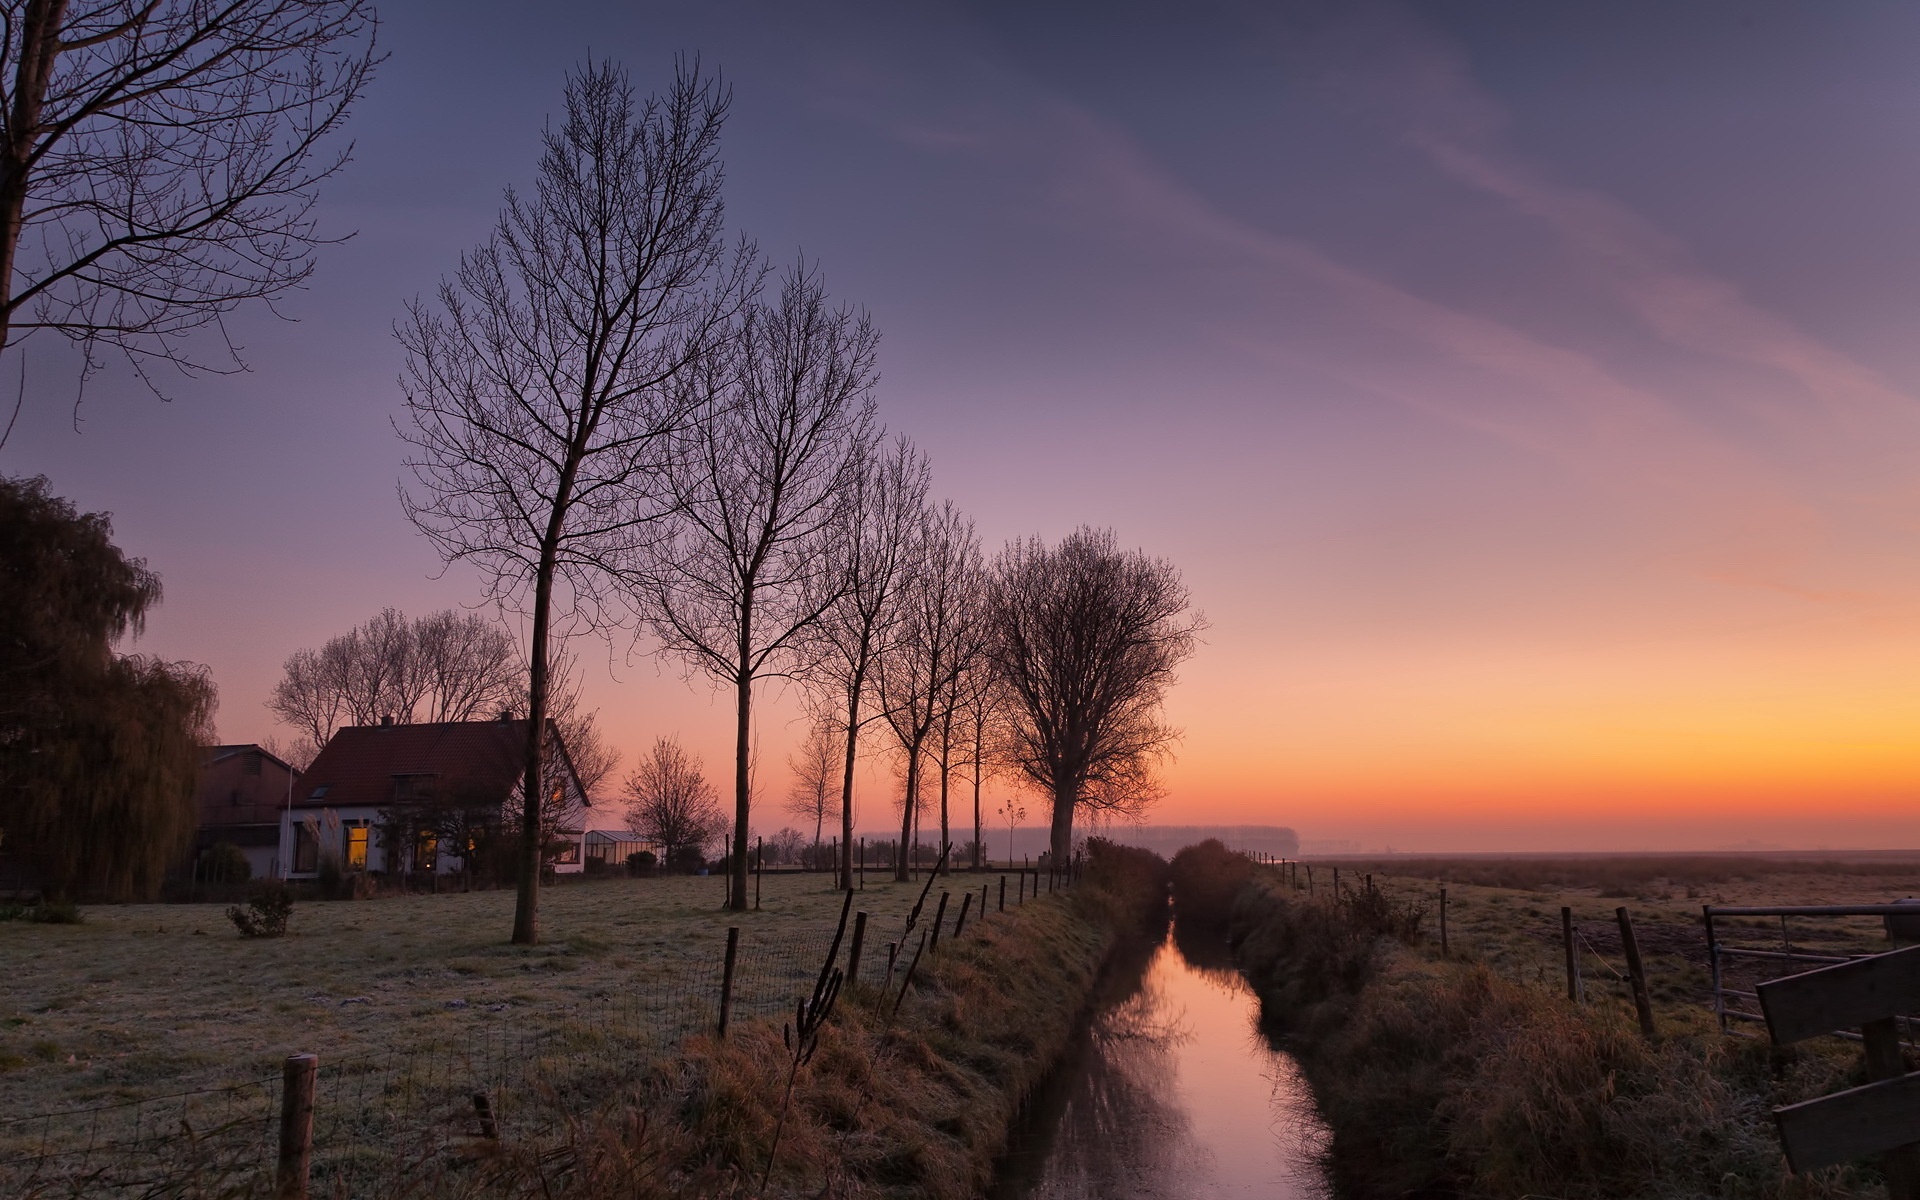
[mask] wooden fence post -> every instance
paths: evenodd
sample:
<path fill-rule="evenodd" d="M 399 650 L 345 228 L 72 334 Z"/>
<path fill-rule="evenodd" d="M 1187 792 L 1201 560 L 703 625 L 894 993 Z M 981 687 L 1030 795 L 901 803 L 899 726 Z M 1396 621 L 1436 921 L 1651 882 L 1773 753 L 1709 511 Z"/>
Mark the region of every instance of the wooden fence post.
<path fill-rule="evenodd" d="M 944 890 L 938 903 L 932 928 L 930 941 L 927 948 L 931 951 L 937 951 L 937 946 L 940 939 L 942 925 L 951 894 Z"/>
<path fill-rule="evenodd" d="M 858 911 L 856 915 L 846 974 L 846 981 L 849 985 L 857 981 L 864 940 L 869 915 L 864 911 Z"/>
<path fill-rule="evenodd" d="M 989 885 L 983 881 L 982 888 L 982 902 L 981 906 L 980 919 L 984 920 L 987 914 L 990 896 L 990 892 Z"/>
<path fill-rule="evenodd" d="M 1443 886 L 1439 890 L 1439 921 L 1441 948 L 1444 957 L 1450 957 L 1450 951 L 1448 933 L 1448 895 L 1447 888 Z"/>
<path fill-rule="evenodd" d="M 277 1167 L 277 1200 L 307 1200 L 312 1152 L 312 1131 L 318 1059 L 315 1054 L 297 1054 L 286 1058 L 283 1067 L 283 1089 L 281 1101 L 279 1152 Z"/>
<path fill-rule="evenodd" d="M 758 838 L 755 854 L 754 879 L 755 892 L 754 899 L 754 910 L 759 911 L 761 904 L 761 879 L 764 863 L 764 837 Z"/>
<path fill-rule="evenodd" d="M 1619 906 L 1616 910 L 1636 1010 L 1642 1033 L 1650 1042 L 1657 1039 L 1648 986 L 1630 914 L 1626 906 Z"/>
<path fill-rule="evenodd" d="M 957 917 L 953 937 L 957 940 L 961 934 L 971 907 L 971 893 L 970 888 L 963 898 L 962 907 Z"/>
<path fill-rule="evenodd" d="M 887 967 L 883 991 L 890 990 L 892 980 L 896 967 L 899 943 L 890 941 L 887 945 Z"/>
<path fill-rule="evenodd" d="M 724 958 L 723 976 L 718 1025 L 718 1036 L 722 1038 L 726 1035 L 729 1017 L 739 937 L 739 927 L 729 927 Z"/>
<path fill-rule="evenodd" d="M 1573 924 L 1570 906 L 1561 906 L 1567 994 L 1569 1001 L 1578 1002 L 1579 996 L 1578 963 L 1575 947 Z"/>
<path fill-rule="evenodd" d="M 472 1103 L 478 1120 L 481 1137 L 489 1141 L 498 1140 L 498 1126 L 486 1092 L 475 1092 L 472 1096 Z"/>
<path fill-rule="evenodd" d="M 1006 878 L 1003 873 L 999 878 L 998 911 L 1005 912 L 1005 882 Z"/>

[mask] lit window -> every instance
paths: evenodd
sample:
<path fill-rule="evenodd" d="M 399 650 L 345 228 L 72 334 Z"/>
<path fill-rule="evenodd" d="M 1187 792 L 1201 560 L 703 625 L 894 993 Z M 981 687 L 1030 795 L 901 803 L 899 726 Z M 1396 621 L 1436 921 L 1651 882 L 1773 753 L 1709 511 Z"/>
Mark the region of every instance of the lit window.
<path fill-rule="evenodd" d="M 431 833 L 422 831 L 416 844 L 415 870 L 422 872 L 431 872 L 435 870 L 436 862 L 437 838 Z"/>
<path fill-rule="evenodd" d="M 345 829 L 345 862 L 348 870 L 364 870 L 366 866 L 369 840 L 369 830 L 363 826 L 356 826 Z"/>

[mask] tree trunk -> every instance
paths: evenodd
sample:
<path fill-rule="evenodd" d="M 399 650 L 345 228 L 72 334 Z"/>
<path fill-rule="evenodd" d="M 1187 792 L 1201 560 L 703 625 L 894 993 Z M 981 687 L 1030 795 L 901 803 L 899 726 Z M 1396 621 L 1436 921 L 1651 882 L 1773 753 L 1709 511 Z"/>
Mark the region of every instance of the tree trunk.
<path fill-rule="evenodd" d="M 1052 859 L 1051 866 L 1053 870 L 1060 870 L 1069 861 L 1072 844 L 1072 824 L 1077 794 L 1073 790 L 1056 788 L 1053 803 L 1050 848 Z"/>
<path fill-rule="evenodd" d="M 902 851 L 896 864 L 896 881 L 903 882 L 910 880 L 909 868 L 914 852 L 914 835 L 916 830 L 917 798 L 920 771 L 919 750 L 918 746 L 909 746 L 906 785 L 903 809 L 903 821 L 901 843 Z"/>
<path fill-rule="evenodd" d="M 19 56 L 13 86 L 13 104 L 8 116 L 10 139 L 0 151 L 0 348 L 8 343 L 12 326 L 15 266 L 30 178 L 29 163 L 39 130 L 45 96 L 60 48 L 60 31 L 69 0 L 29 0 L 21 17 Z"/>
<path fill-rule="evenodd" d="M 981 760 L 983 747 L 981 737 L 976 724 L 975 754 L 972 784 L 973 790 L 973 813 L 974 835 L 973 868 L 979 871 L 984 865 L 984 844 L 981 805 Z"/>
<path fill-rule="evenodd" d="M 537 908 L 542 845 L 541 826 L 543 792 L 543 750 L 549 686 L 548 651 L 554 559 L 553 540 L 544 545 L 536 574 L 530 661 L 528 730 L 523 781 L 523 808 L 515 916 L 511 943 L 530 946 L 538 942 Z"/>
<path fill-rule="evenodd" d="M 845 739 L 844 767 L 841 798 L 842 850 L 839 865 L 839 887 L 845 891 L 853 890 L 853 872 L 852 849 L 854 843 L 852 806 L 859 718 L 860 697 L 863 686 L 863 672 L 856 674 L 856 680 L 849 689 Z"/>
<path fill-rule="evenodd" d="M 950 844 L 949 798 L 950 754 L 943 754 L 940 763 L 940 800 L 941 848 Z"/>
<path fill-rule="evenodd" d="M 750 733 L 752 676 L 744 667 L 736 678 L 737 700 L 736 770 L 736 806 L 733 851 L 728 869 L 731 878 L 729 905 L 733 911 L 745 911 L 747 907 L 747 858 L 750 818 Z M 743 649 L 742 662 L 746 662 L 747 656 Z"/>

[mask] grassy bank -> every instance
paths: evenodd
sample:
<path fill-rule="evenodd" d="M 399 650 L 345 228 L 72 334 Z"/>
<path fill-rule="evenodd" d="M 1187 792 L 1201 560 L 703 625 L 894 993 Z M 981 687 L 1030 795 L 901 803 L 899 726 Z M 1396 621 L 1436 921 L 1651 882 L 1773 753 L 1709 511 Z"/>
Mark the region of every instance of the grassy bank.
<path fill-rule="evenodd" d="M 767 879 L 761 912 L 721 913 L 713 880 L 645 880 L 556 889 L 546 900 L 548 944 L 530 949 L 499 944 L 506 892 L 300 906 L 286 939 L 243 942 L 211 911 L 183 905 L 91 909 L 79 927 L 0 926 L 0 941 L 23 967 L 0 985 L 0 1088 L 14 1117 L 0 1119 L 0 1192 L 38 1196 L 86 1195 L 115 1181 L 168 1179 L 205 1198 L 266 1194 L 278 1063 L 291 1050 L 318 1050 L 322 1060 L 315 1114 L 315 1195 L 405 1197 L 756 1195 L 767 1168 L 791 1062 L 781 1025 L 812 987 L 832 939 L 841 899 L 824 876 Z M 1164 863 L 1141 852 L 1099 852 L 1077 888 L 1019 902 L 1015 879 L 1004 911 L 982 917 L 982 886 L 997 906 L 998 875 L 957 873 L 937 881 L 912 941 L 933 926 L 941 891 L 953 892 L 938 950 L 925 955 L 895 1013 L 912 946 L 885 991 L 886 943 L 898 939 L 920 885 L 871 884 L 855 901 L 870 917 L 860 982 L 847 988 L 797 1081 L 766 1194 L 865 1196 L 968 1196 L 982 1190 L 1018 1102 L 1059 1055 L 1118 932 L 1164 902 Z M 713 1035 L 727 925 L 741 926 L 729 1036 Z M 470 1100 L 486 1093 L 501 1136 L 485 1140 Z M 963 894 L 973 895 L 965 930 L 954 936 Z"/>
<path fill-rule="evenodd" d="M 1355 1196 L 1702 1197 L 1834 1197 L 1873 1194 L 1870 1172 L 1840 1169 L 1800 1178 L 1787 1175 L 1769 1116 L 1770 1108 L 1858 1082 L 1857 1052 L 1835 1044 L 1776 1050 L 1762 1038 L 1722 1036 L 1700 1010 L 1669 1015 L 1657 1044 L 1644 1040 L 1623 1007 L 1606 999 L 1580 1005 L 1516 972 L 1499 974 L 1468 949 L 1443 958 L 1431 939 L 1431 898 L 1426 889 L 1305 897 L 1284 884 L 1277 870 L 1246 870 L 1215 846 L 1175 861 L 1175 894 L 1181 913 L 1226 921 L 1238 960 L 1309 1076 L 1333 1135 L 1328 1168 L 1342 1189 Z M 1218 889 L 1182 887 L 1182 879 L 1245 876 L 1223 912 Z"/>
<path fill-rule="evenodd" d="M 1023 1100 L 1058 1061 L 1092 996 L 1099 972 L 1120 935 L 1161 911 L 1165 865 L 1151 853 L 1097 845 L 1082 883 L 1067 893 L 974 924 L 924 959 L 896 1017 L 890 994 L 870 980 L 848 989 L 823 1035 L 818 1055 L 800 1074 L 773 1167 L 768 1195 L 957 1198 L 982 1194 Z M 765 1174 L 789 1059 L 780 1027 L 761 1021 L 722 1040 L 699 1038 L 650 1104 L 682 1133 L 672 1153 L 677 1176 L 721 1189 Z"/>

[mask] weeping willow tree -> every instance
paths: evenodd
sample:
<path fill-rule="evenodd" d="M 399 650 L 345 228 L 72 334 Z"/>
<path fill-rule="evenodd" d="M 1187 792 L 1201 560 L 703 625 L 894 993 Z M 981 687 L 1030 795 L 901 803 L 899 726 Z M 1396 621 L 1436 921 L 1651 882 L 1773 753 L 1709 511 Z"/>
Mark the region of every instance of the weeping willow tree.
<path fill-rule="evenodd" d="M 151 896 L 191 841 L 197 815 L 194 796 L 201 746 L 210 740 L 215 692 L 202 667 L 113 652 L 119 639 L 141 630 L 147 612 L 161 600 L 160 580 L 138 559 L 128 559 L 114 544 L 107 514 L 80 514 L 69 501 L 48 494 L 46 479 L 0 479 L 0 852 L 24 862 L 51 895 L 121 899 Z"/>

